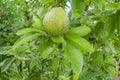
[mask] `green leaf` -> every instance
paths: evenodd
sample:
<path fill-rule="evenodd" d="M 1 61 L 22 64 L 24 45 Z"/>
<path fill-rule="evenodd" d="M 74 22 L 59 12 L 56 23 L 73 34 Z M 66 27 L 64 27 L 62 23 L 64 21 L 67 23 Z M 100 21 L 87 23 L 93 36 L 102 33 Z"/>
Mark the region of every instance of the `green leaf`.
<path fill-rule="evenodd" d="M 116 13 L 116 18 L 115 23 L 116 21 L 116 27 L 119 34 L 120 34 L 120 11 L 119 9 Z"/>
<path fill-rule="evenodd" d="M 106 80 L 105 74 L 102 70 L 101 68 L 97 67 L 93 69 L 97 72 L 96 73 L 100 75 L 101 79 L 105 79 Z"/>
<path fill-rule="evenodd" d="M 31 59 L 30 66 L 30 68 L 32 68 L 37 65 L 37 63 L 36 59 Z"/>
<path fill-rule="evenodd" d="M 34 34 L 24 35 L 23 34 L 22 39 L 18 39 L 18 41 L 15 41 L 17 42 L 13 45 L 13 49 L 15 49 L 23 44 L 33 40 L 42 35 L 43 34 L 37 33 Z"/>
<path fill-rule="evenodd" d="M 109 32 L 108 30 L 110 36 L 111 35 L 114 33 L 114 32 L 116 28 L 115 25 L 115 19 L 114 21 L 115 17 L 115 14 L 114 14 L 110 16 L 110 19 L 111 23 L 110 21 L 111 25 L 109 26 L 110 28 Z"/>
<path fill-rule="evenodd" d="M 40 32 L 42 31 L 35 28 L 26 28 L 21 30 L 20 30 L 15 34 L 20 35 L 26 34 L 32 32 Z"/>
<path fill-rule="evenodd" d="M 47 59 L 49 55 L 53 53 L 52 52 L 56 49 L 53 47 L 47 47 L 43 52 L 41 55 L 41 57 L 45 59 L 46 57 Z"/>
<path fill-rule="evenodd" d="M 59 59 L 58 58 L 54 58 L 52 62 L 52 68 L 53 70 L 57 70 L 59 67 Z"/>
<path fill-rule="evenodd" d="M 63 37 L 62 36 L 59 36 L 55 37 L 51 37 L 51 40 L 56 43 L 62 43 L 63 41 Z"/>
<path fill-rule="evenodd" d="M 40 18 L 39 14 L 35 13 L 34 12 L 33 19 L 33 25 L 36 29 L 37 28 L 41 30 L 44 30 L 42 23 L 42 18 L 41 20 L 42 15 Z"/>
<path fill-rule="evenodd" d="M 120 33 L 120 10 L 118 11 L 119 13 L 118 17 L 119 19 L 119 26 L 117 28 L 119 35 Z"/>
<path fill-rule="evenodd" d="M 51 40 L 56 43 L 62 43 L 62 48 L 65 48 L 66 44 L 66 42 L 63 37 L 64 36 L 58 36 L 56 37 L 51 37 Z"/>
<path fill-rule="evenodd" d="M 111 36 L 115 30 L 116 29 L 115 24 L 115 20 L 114 22 L 115 16 L 115 14 L 113 14 L 109 16 L 105 23 L 105 28 L 107 35 Z"/>
<path fill-rule="evenodd" d="M 76 74 L 73 79 L 74 80 L 78 80 L 79 76 L 79 74 Z"/>
<path fill-rule="evenodd" d="M 46 7 L 42 6 L 44 7 L 39 7 L 39 10 L 38 8 L 37 13 L 35 13 L 36 18 L 38 18 L 42 23 L 42 20 L 46 14 L 51 8 L 50 6 L 48 7 Z"/>
<path fill-rule="evenodd" d="M 58 80 L 70 80 L 70 77 L 62 76 L 64 75 L 59 75 Z"/>
<path fill-rule="evenodd" d="M 83 0 L 70 0 L 71 2 L 71 6 L 72 10 L 71 8 L 73 14 L 76 16 L 78 16 L 84 12 L 84 10 L 85 4 Z"/>
<path fill-rule="evenodd" d="M 41 0 L 42 3 L 46 4 L 53 3 L 55 1 L 53 0 Z"/>
<path fill-rule="evenodd" d="M 102 6 L 102 0 L 93 0 L 93 2 L 100 8 L 98 9 L 102 9 L 103 4 Z"/>
<path fill-rule="evenodd" d="M 47 48 L 51 46 L 51 44 L 52 44 L 54 43 L 50 40 L 48 40 L 50 39 L 46 37 L 42 37 L 41 40 L 41 42 L 39 46 L 39 52 L 42 53 L 43 53 L 43 51 Z"/>
<path fill-rule="evenodd" d="M 91 80 L 95 77 L 99 75 L 95 72 L 93 72 L 88 70 L 86 71 L 81 75 L 83 76 L 80 76 L 80 80 Z"/>
<path fill-rule="evenodd" d="M 75 35 L 84 36 L 88 34 L 91 30 L 89 27 L 83 26 L 85 27 L 80 26 L 80 27 L 73 28 L 66 33 L 67 34 L 71 35 Z"/>
<path fill-rule="evenodd" d="M 93 52 L 94 50 L 93 46 L 86 40 L 84 38 L 77 36 L 73 35 L 75 36 L 69 35 L 67 35 L 68 40 L 66 41 L 70 43 L 78 49 L 82 50 L 83 51 L 89 52 Z"/>
<path fill-rule="evenodd" d="M 65 59 L 70 59 L 66 61 L 70 61 L 71 62 L 71 66 L 73 70 L 74 73 L 76 74 L 80 74 L 81 70 L 82 70 L 83 62 L 83 57 L 81 52 L 73 46 L 68 43 L 65 49 L 65 53 L 66 57 L 69 57 Z"/>
<path fill-rule="evenodd" d="M 91 58 L 92 56 L 93 64 L 97 64 L 102 65 L 104 57 L 103 59 L 103 57 L 104 53 L 99 51 L 95 51 L 97 52 L 92 53 Z"/>
<path fill-rule="evenodd" d="M 104 22 L 98 22 L 95 27 L 94 32 L 95 36 L 98 37 L 102 35 L 103 35 L 104 29 Z"/>
<path fill-rule="evenodd" d="M 13 50 L 12 49 L 8 49 L 10 50 L 4 51 L 4 54 L 8 54 L 12 53 Z"/>
<path fill-rule="evenodd" d="M 23 45 L 17 48 L 17 53 L 22 53 L 26 50 L 28 50 L 30 46 L 28 45 Z"/>
<path fill-rule="evenodd" d="M 2 64 L 1 72 L 3 72 L 7 70 L 10 66 L 11 64 L 14 60 L 14 59 L 15 58 L 11 57 L 6 59 L 2 62 L 3 66 Z"/>
<path fill-rule="evenodd" d="M 120 9 L 120 4 L 118 3 L 108 3 L 110 4 L 106 4 L 106 9 L 111 10 L 113 10 Z"/>

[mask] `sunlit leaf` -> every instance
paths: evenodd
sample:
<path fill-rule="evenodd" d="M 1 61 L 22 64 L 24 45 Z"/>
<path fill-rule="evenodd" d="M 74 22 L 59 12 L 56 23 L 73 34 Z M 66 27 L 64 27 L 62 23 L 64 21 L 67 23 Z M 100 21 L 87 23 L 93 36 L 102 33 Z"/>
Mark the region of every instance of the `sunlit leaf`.
<path fill-rule="evenodd" d="M 83 57 L 81 52 L 73 46 L 68 43 L 66 47 L 65 52 L 66 57 L 69 57 L 66 59 L 70 59 L 69 60 L 67 60 L 71 62 L 71 66 L 73 70 L 74 73 L 78 75 L 78 73 L 79 75 L 82 69 L 83 63 Z M 78 78 L 77 75 L 75 79 Z"/>
<path fill-rule="evenodd" d="M 42 23 L 42 18 L 41 20 L 42 15 L 41 18 L 39 15 L 41 14 L 34 13 L 33 18 L 33 24 L 32 25 L 36 28 L 41 29 L 39 30 L 44 30 Z"/>
<path fill-rule="evenodd" d="M 79 74 L 76 74 L 73 79 L 74 80 L 78 80 L 79 76 Z"/>
<path fill-rule="evenodd" d="M 27 28 L 20 30 L 15 34 L 20 35 L 26 34 L 32 32 L 41 32 L 43 31 L 33 28 Z"/>
<path fill-rule="evenodd" d="M 67 35 L 68 41 L 77 48 L 83 51 L 92 52 L 94 51 L 94 49 L 92 45 L 86 40 L 84 38 L 77 36 L 75 36 Z"/>
<path fill-rule="evenodd" d="M 54 2 L 54 0 L 41 0 L 42 3 L 46 4 Z"/>
<path fill-rule="evenodd" d="M 56 43 L 62 43 L 63 41 L 63 37 L 62 36 L 59 36 L 55 37 L 51 37 L 51 40 Z"/>
<path fill-rule="evenodd" d="M 84 26 L 80 26 L 80 27 L 73 28 L 66 33 L 67 34 L 71 35 L 75 35 L 84 36 L 88 34 L 91 30 L 89 27 Z"/>
<path fill-rule="evenodd" d="M 13 47 L 15 49 L 23 44 L 33 40 L 42 35 L 43 34 L 37 33 L 36 33 L 32 35 L 28 35 L 21 39 L 17 41 L 16 42 Z"/>
<path fill-rule="evenodd" d="M 1 70 L 3 72 L 7 70 L 10 66 L 11 64 L 14 60 L 14 59 L 15 58 L 11 57 L 6 59 L 3 61 L 3 64 Z"/>

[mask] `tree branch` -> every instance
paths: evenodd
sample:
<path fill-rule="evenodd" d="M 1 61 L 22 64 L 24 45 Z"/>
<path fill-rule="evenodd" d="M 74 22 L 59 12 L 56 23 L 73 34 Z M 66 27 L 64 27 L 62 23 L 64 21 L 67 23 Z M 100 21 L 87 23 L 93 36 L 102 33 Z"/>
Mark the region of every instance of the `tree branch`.
<path fill-rule="evenodd" d="M 55 0 L 55 3 L 56 7 L 59 7 L 59 3 L 58 0 Z"/>
<path fill-rule="evenodd" d="M 83 10 L 87 11 L 88 10 L 91 3 L 91 0 L 89 0 L 89 4 L 85 6 L 85 9 Z"/>

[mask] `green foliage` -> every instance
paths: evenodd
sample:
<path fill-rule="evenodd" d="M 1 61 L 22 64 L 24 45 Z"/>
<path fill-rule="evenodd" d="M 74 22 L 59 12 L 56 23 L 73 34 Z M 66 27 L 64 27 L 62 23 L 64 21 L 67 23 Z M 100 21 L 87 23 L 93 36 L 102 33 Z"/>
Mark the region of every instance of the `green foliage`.
<path fill-rule="evenodd" d="M 74 0 L 36 0 L 32 1 L 22 0 L 21 1 L 17 0 L 1 0 L 0 3 L 1 7 L 0 8 L 1 13 L 0 14 L 0 58 L 0 80 L 119 80 L 118 76 L 119 72 L 117 68 L 116 68 L 120 62 L 116 62 L 120 59 L 120 34 L 119 36 L 120 30 L 120 4 L 119 6 L 120 1 L 118 0 Z M 44 29 L 43 23 L 43 19 L 46 13 L 56 6 L 61 6 L 68 14 L 70 22 L 69 26 L 70 26 L 67 32 L 61 35 L 57 36 L 49 36 Z"/>
<path fill-rule="evenodd" d="M 78 80 L 79 75 L 82 69 L 83 63 L 83 57 L 81 51 L 76 49 L 76 48 L 68 43 L 65 49 L 65 54 L 68 62 L 69 61 L 70 61 L 72 70 L 74 71 L 72 72 L 78 76 L 75 76 L 76 78 L 72 80 Z"/>
<path fill-rule="evenodd" d="M 1 36 L 0 41 L 0 46 L 3 46 L 4 43 L 4 47 L 6 45 L 13 45 L 15 41 L 16 41 L 18 37 L 15 35 L 15 31 L 16 32 L 20 29 L 27 27 L 30 27 L 32 24 L 32 17 L 31 12 L 33 12 L 33 9 L 39 7 L 36 5 L 40 4 L 40 2 L 36 0 L 37 1 L 31 1 L 27 2 L 26 0 L 20 0 L 22 1 L 16 0 L 11 0 L 13 1 L 7 0 L 1 0 L 0 3 L 0 7 L 1 5 L 0 10 L 0 38 Z"/>
<path fill-rule="evenodd" d="M 69 35 L 73 35 L 84 36 L 88 34 L 91 30 L 89 27 L 82 26 L 84 27 L 81 26 L 79 27 L 77 27 L 70 30 L 65 34 Z"/>
<path fill-rule="evenodd" d="M 86 55 L 90 57 L 89 58 L 85 58 L 85 63 L 84 67 L 85 65 L 83 72 L 81 74 L 80 80 L 86 80 L 86 79 L 90 80 L 95 79 L 102 80 L 106 79 L 104 80 L 113 80 L 116 75 L 114 74 L 116 71 L 115 67 L 115 63 L 113 62 L 112 57 L 108 56 L 109 55 L 105 53 L 107 52 L 98 51 L 93 53 L 90 55 Z M 109 76 L 115 76 L 113 77 L 107 77 Z"/>
<path fill-rule="evenodd" d="M 78 37 L 81 35 L 77 35 L 73 33 L 72 35 L 70 34 L 68 34 L 66 35 L 68 39 L 68 43 L 69 42 L 77 48 L 81 50 L 81 51 L 85 51 L 92 52 L 94 51 L 93 46 L 87 41 L 83 38 L 82 37 Z M 86 33 L 84 32 L 82 32 L 85 33 L 86 35 L 87 31 Z M 83 28 L 83 30 L 84 30 L 84 29 Z M 77 31 L 76 30 L 76 32 L 77 32 Z M 72 33 L 72 32 L 71 31 L 71 33 Z"/>
<path fill-rule="evenodd" d="M 1 0 L 0 3 L 1 8 L 0 6 L 0 13 L 1 11 L 0 16 L 0 31 L 1 29 L 0 35 L 2 38 L 0 40 L 1 43 L 0 44 L 1 47 L 4 43 L 4 45 L 9 45 L 15 43 L 13 42 L 17 39 L 17 35 L 16 37 L 14 33 L 15 32 L 20 29 L 24 27 L 26 27 L 31 23 L 29 22 L 28 22 L 26 18 L 29 14 L 27 14 L 27 7 L 25 3 L 22 2 L 24 1 L 18 2 L 20 1 L 13 1 L 5 0 Z"/>

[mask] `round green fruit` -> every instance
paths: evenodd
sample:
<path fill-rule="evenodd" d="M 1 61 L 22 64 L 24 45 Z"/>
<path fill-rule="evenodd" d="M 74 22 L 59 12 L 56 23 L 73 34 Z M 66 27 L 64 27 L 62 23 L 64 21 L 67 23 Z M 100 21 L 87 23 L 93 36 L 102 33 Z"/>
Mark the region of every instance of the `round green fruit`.
<path fill-rule="evenodd" d="M 64 8 L 58 7 L 54 7 L 56 8 L 52 8 L 45 16 L 43 20 L 43 23 L 45 31 L 49 34 L 47 35 L 56 36 L 62 34 L 64 34 L 67 30 L 69 26 L 69 19 L 66 13 L 63 9 Z"/>

